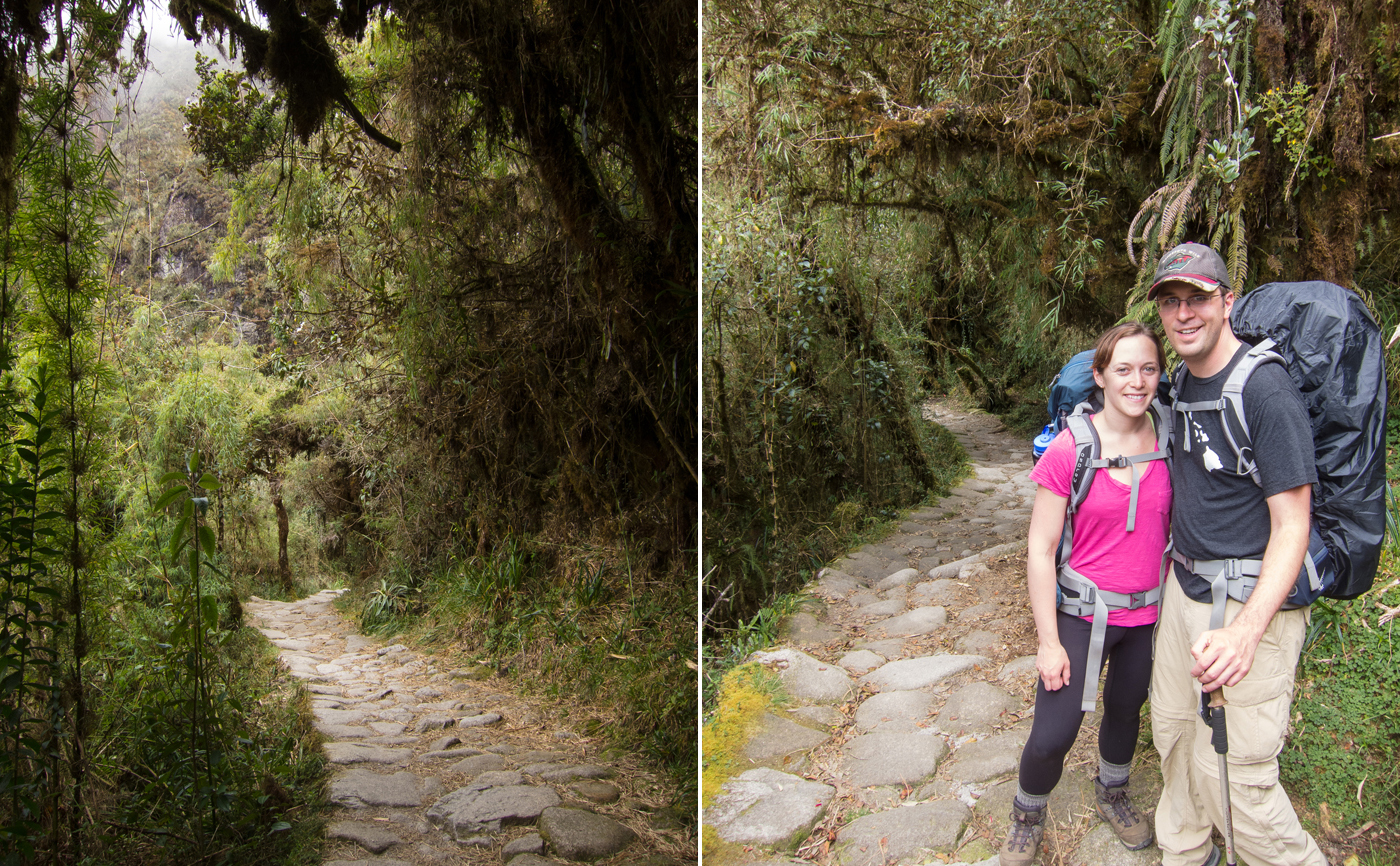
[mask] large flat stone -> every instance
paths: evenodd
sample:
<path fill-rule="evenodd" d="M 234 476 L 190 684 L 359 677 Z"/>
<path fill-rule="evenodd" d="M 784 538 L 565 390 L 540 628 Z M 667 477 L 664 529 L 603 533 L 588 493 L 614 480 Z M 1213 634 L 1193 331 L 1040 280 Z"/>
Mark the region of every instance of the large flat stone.
<path fill-rule="evenodd" d="M 333 839 L 343 839 L 356 843 L 371 853 L 378 854 L 401 841 L 400 837 L 389 830 L 385 825 L 370 822 L 352 821 L 338 821 L 330 824 L 327 830 L 327 837 Z"/>
<path fill-rule="evenodd" d="M 928 863 L 931 853 L 949 851 L 955 845 L 971 811 L 959 801 L 937 801 L 890 809 L 861 817 L 842 829 L 833 852 L 832 863 L 838 866 L 892 866 L 896 864 Z"/>
<path fill-rule="evenodd" d="M 779 634 L 781 638 L 803 645 L 818 644 L 840 639 L 844 636 L 842 630 L 829 624 L 806 612 L 797 612 L 784 617 L 779 623 Z"/>
<path fill-rule="evenodd" d="M 367 720 L 367 713 L 356 710 L 345 710 L 314 708 L 313 713 L 317 721 L 331 725 L 357 725 Z"/>
<path fill-rule="evenodd" d="M 776 769 L 798 769 L 797 763 L 803 754 L 826 741 L 828 735 L 771 713 L 766 713 L 760 722 L 757 732 L 744 746 L 744 756 L 755 765 L 772 767 Z"/>
<path fill-rule="evenodd" d="M 861 649 L 846 654 L 839 659 L 839 664 L 852 674 L 859 676 L 879 667 L 887 661 L 884 657 L 867 649 Z"/>
<path fill-rule="evenodd" d="M 505 760 L 500 755 L 485 753 L 464 758 L 451 766 L 449 772 L 471 776 L 475 776 L 490 771 L 502 770 L 505 766 Z"/>
<path fill-rule="evenodd" d="M 835 600 L 843 599 L 864 585 L 861 581 L 834 568 L 826 568 L 821 571 L 817 582 L 813 588 L 813 592 L 823 597 Z"/>
<path fill-rule="evenodd" d="M 729 780 L 704 814 L 704 825 L 714 828 L 722 840 L 736 844 L 763 845 L 779 851 L 792 851 L 804 841 L 824 814 L 835 791 L 833 787 L 767 768 L 748 771 Z"/>
<path fill-rule="evenodd" d="M 925 691 L 901 691 L 881 692 L 865 700 L 855 712 L 855 727 L 864 733 L 879 730 L 909 732 L 918 730 L 919 723 L 925 721 L 932 710 L 933 696 Z"/>
<path fill-rule="evenodd" d="M 977 665 L 989 665 L 990 661 L 983 656 L 939 654 L 911 659 L 903 659 L 891 662 L 865 675 L 861 680 L 880 690 L 914 690 L 934 685 L 947 678 Z"/>
<path fill-rule="evenodd" d="M 404 771 L 390 775 L 381 775 L 367 769 L 350 769 L 333 778 L 330 783 L 330 800 L 334 803 L 354 808 L 374 806 L 418 807 L 422 800 L 420 782 L 412 773 Z"/>
<path fill-rule="evenodd" d="M 903 586 L 917 579 L 920 575 L 917 569 L 910 568 L 904 568 L 889 575 L 876 584 L 875 589 L 880 593 L 898 586 Z"/>
<path fill-rule="evenodd" d="M 335 740 L 363 738 L 372 736 L 376 733 L 368 728 L 357 726 L 324 723 L 317 720 L 314 725 L 317 730 L 329 739 Z"/>
<path fill-rule="evenodd" d="M 890 637 L 911 636 L 928 634 L 944 626 L 947 621 L 946 609 L 941 606 L 921 607 L 872 625 L 869 630 L 871 635 L 877 637 L 885 636 Z"/>
<path fill-rule="evenodd" d="M 911 597 L 914 602 L 923 605 L 946 605 L 955 603 L 960 600 L 961 591 L 956 581 L 950 578 L 920 582 L 911 590 Z"/>
<path fill-rule="evenodd" d="M 979 681 L 962 686 L 951 694 L 938 716 L 937 727 L 946 733 L 957 735 L 990 732 L 996 724 L 1005 721 L 1005 714 L 1020 711 L 1023 707 L 1022 701 L 990 683 Z"/>
<path fill-rule="evenodd" d="M 1014 772 L 1018 769 L 1021 751 L 1029 735 L 1029 727 L 1023 727 L 967 744 L 958 748 L 946 770 L 947 777 L 952 781 L 970 783 L 981 782 Z"/>
<path fill-rule="evenodd" d="M 458 840 L 471 835 L 486 832 L 499 832 L 503 825 L 527 823 L 535 820 L 546 809 L 560 804 L 561 800 L 552 788 L 521 785 L 480 789 L 470 786 L 456 790 L 440 799 L 427 810 L 425 816 L 430 823 L 450 833 Z"/>
<path fill-rule="evenodd" d="M 330 763 L 337 764 L 364 763 L 395 764 L 407 761 L 412 755 L 412 749 L 397 749 L 374 745 L 354 742 L 328 742 L 323 747 Z"/>
<path fill-rule="evenodd" d="M 877 601 L 862 605 L 854 612 L 858 616 L 864 618 L 889 618 L 900 614 L 905 609 L 905 600 L 898 598 Z"/>
<path fill-rule="evenodd" d="M 993 653 L 1006 646 L 1004 638 L 998 633 L 982 629 L 977 629 L 958 639 L 955 643 L 954 648 L 962 653 L 987 655 Z"/>
<path fill-rule="evenodd" d="M 580 809 L 556 807 L 545 809 L 539 816 L 538 825 L 539 831 L 551 852 L 570 860 L 598 860 L 618 853 L 637 838 L 636 833 L 613 819 Z"/>
<path fill-rule="evenodd" d="M 786 648 L 768 652 L 758 652 L 753 655 L 753 660 L 776 669 L 776 673 L 789 695 L 802 702 L 834 704 L 843 701 L 851 695 L 855 686 L 853 680 L 838 666 L 825 663 L 798 650 Z"/>
<path fill-rule="evenodd" d="M 843 748 L 842 764 L 852 785 L 858 787 L 870 787 L 884 785 L 916 785 L 932 776 L 937 771 L 939 763 L 948 753 L 947 744 L 931 731 L 912 733 L 893 731 L 878 731 L 853 738 Z"/>

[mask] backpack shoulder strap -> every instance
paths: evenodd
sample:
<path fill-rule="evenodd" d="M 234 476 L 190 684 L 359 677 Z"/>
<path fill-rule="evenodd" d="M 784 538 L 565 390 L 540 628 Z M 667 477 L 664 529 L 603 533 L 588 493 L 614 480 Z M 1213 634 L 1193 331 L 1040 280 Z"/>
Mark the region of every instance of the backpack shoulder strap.
<path fill-rule="evenodd" d="M 1070 489 L 1057 557 L 1057 567 L 1069 564 L 1072 551 L 1074 515 L 1086 499 L 1094 477 L 1101 463 L 1100 457 L 1101 445 L 1099 438 L 1088 417 L 1091 407 L 1086 403 L 1080 403 L 1065 420 L 1074 442 L 1075 450 L 1075 462 L 1070 481 Z"/>
<path fill-rule="evenodd" d="M 1236 422 L 1232 427 L 1227 418 L 1222 418 L 1222 424 L 1229 444 L 1237 459 L 1236 473 L 1248 474 L 1258 486 L 1263 486 L 1253 455 L 1252 440 L 1243 400 L 1243 389 L 1254 372 L 1265 363 L 1279 363 L 1286 367 L 1286 363 L 1280 354 L 1273 350 L 1276 345 L 1273 340 L 1266 338 L 1249 350 L 1233 368 L 1222 388 L 1222 398 L 1230 409 Z"/>
<path fill-rule="evenodd" d="M 1075 464 L 1071 478 L 1068 514 L 1074 514 L 1085 500 L 1099 465 L 1101 453 L 1101 444 L 1097 433 L 1089 419 L 1090 410 L 1087 403 L 1080 403 L 1066 420 L 1066 425 L 1074 439 L 1075 449 Z"/>
<path fill-rule="evenodd" d="M 1276 344 L 1267 338 L 1249 349 L 1231 369 L 1222 388 L 1221 397 L 1213 401 L 1182 402 L 1177 398 L 1187 372 L 1184 363 L 1178 368 L 1170 394 L 1172 415 L 1203 411 L 1230 411 L 1222 416 L 1221 423 L 1228 443 L 1237 460 L 1236 473 L 1242 475 L 1249 475 L 1256 484 L 1261 484 L 1257 466 L 1253 458 L 1252 443 L 1244 408 L 1243 391 L 1250 377 L 1264 363 L 1286 364 L 1281 355 L 1273 350 Z M 1184 451 L 1191 451 L 1191 436 L 1183 435 L 1182 446 Z M 1235 424 L 1229 423 L 1232 416 Z"/>

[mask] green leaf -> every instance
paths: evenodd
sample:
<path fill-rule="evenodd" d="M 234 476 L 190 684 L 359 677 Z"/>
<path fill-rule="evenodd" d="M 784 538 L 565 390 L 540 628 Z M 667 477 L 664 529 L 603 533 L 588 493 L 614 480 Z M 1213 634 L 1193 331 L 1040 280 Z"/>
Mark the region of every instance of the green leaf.
<path fill-rule="evenodd" d="M 192 517 L 194 512 L 194 504 L 192 499 L 186 499 L 182 506 L 181 511 L 182 515 L 186 518 Z"/>
<path fill-rule="evenodd" d="M 187 464 L 189 474 L 193 476 L 199 474 L 202 464 L 202 460 L 200 452 L 196 450 L 190 453 Z"/>
<path fill-rule="evenodd" d="M 223 485 L 210 473 L 204 473 L 198 481 L 198 486 L 208 491 L 212 492 L 221 489 Z"/>
<path fill-rule="evenodd" d="M 272 825 L 269 831 L 269 834 L 290 830 L 292 825 L 285 821 L 278 821 Z"/>
<path fill-rule="evenodd" d="M 177 556 L 181 548 L 181 543 L 184 539 L 187 528 L 190 522 L 190 516 L 185 516 L 178 521 L 172 534 L 169 546 L 169 556 L 173 559 Z"/>
<path fill-rule="evenodd" d="M 166 491 L 156 502 L 152 507 L 152 512 L 155 513 L 162 511 L 187 491 L 182 486 L 180 487 L 173 487 Z"/>
<path fill-rule="evenodd" d="M 157 487 L 163 487 L 175 481 L 183 481 L 186 477 L 186 473 L 179 471 L 171 471 L 161 476 L 157 483 Z"/>
<path fill-rule="evenodd" d="M 215 552 L 216 539 L 214 533 L 208 526 L 198 526 L 198 533 L 200 544 L 205 554 L 212 557 Z"/>

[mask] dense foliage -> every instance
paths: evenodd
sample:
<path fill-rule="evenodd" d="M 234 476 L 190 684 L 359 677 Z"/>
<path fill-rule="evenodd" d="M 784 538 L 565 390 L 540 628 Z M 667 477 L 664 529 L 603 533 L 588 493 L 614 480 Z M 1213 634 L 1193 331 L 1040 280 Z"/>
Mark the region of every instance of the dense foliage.
<path fill-rule="evenodd" d="M 680 815 L 693 815 L 696 495 L 694 10 L 681 2 L 624 6 L 600 16 L 587 4 L 172 3 L 187 36 L 218 42 L 244 66 L 202 59 L 194 99 L 143 78 L 142 51 L 154 41 L 133 5 L 39 2 L 0 7 L 0 241 L 0 427 L 0 546 L 0 860 L 7 862 L 318 862 L 321 762 L 302 693 L 278 683 L 268 647 L 242 623 L 240 598 L 295 595 L 325 583 L 349 583 L 368 629 L 399 629 L 595 708 L 593 725 L 673 771 Z"/>

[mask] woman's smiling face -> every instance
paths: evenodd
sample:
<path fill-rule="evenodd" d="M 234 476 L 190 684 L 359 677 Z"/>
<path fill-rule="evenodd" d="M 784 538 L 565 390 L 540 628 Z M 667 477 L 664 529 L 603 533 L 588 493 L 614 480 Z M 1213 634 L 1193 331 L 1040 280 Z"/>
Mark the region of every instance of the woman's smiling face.
<path fill-rule="evenodd" d="M 1114 347 L 1111 359 L 1104 370 L 1094 369 L 1094 379 L 1104 393 L 1105 408 L 1128 417 L 1139 417 L 1146 412 L 1156 392 L 1162 371 L 1159 365 L 1157 346 L 1146 336 L 1137 335 L 1121 338 Z"/>

